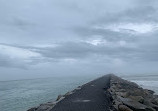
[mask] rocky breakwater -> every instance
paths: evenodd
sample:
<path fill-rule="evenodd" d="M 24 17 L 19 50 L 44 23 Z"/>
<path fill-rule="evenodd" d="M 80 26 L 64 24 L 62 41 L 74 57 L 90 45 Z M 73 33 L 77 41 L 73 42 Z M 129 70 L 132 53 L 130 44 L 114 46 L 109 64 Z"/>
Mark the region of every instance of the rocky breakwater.
<path fill-rule="evenodd" d="M 158 96 L 156 95 L 154 95 L 154 91 L 146 89 L 144 89 L 139 86 L 135 83 L 124 80 L 114 75 L 111 75 L 110 84 L 110 88 L 108 90 L 111 94 L 113 106 L 114 106 L 116 110 L 121 111 L 158 111 Z"/>

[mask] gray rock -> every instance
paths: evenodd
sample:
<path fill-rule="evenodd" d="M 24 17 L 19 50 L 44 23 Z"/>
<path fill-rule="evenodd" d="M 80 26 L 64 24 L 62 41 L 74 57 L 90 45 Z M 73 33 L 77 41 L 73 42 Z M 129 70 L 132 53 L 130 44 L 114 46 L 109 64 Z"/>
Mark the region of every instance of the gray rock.
<path fill-rule="evenodd" d="M 152 90 L 149 90 L 148 88 L 148 92 L 151 94 L 152 94 L 156 93 Z"/>
<path fill-rule="evenodd" d="M 142 103 L 144 102 L 144 98 L 141 96 L 129 96 L 130 99 L 131 97 L 131 99 L 136 101 Z"/>
<path fill-rule="evenodd" d="M 123 92 L 127 92 L 127 90 L 125 89 L 121 89 L 118 91 Z"/>
<path fill-rule="evenodd" d="M 67 96 L 73 94 L 73 92 L 68 92 L 63 96 Z"/>
<path fill-rule="evenodd" d="M 123 104 L 129 107 L 130 108 L 135 111 L 156 111 L 152 108 L 147 106 L 140 103 L 129 98 L 119 98 L 122 100 Z"/>
<path fill-rule="evenodd" d="M 33 107 L 35 108 L 32 108 L 26 111 L 36 111 L 37 109 L 37 107 Z"/>
<path fill-rule="evenodd" d="M 128 95 L 128 93 L 126 92 L 116 92 L 116 95 L 123 97 L 127 97 Z"/>
<path fill-rule="evenodd" d="M 144 105 L 150 106 L 151 107 L 155 109 L 157 110 L 155 111 L 158 111 L 158 105 L 156 105 L 152 103 L 149 101 L 145 100 L 144 103 Z"/>
<path fill-rule="evenodd" d="M 119 105 L 118 107 L 119 111 L 134 111 L 128 107 L 124 105 Z"/>
<path fill-rule="evenodd" d="M 64 95 L 58 95 L 57 99 L 56 100 L 56 101 L 60 100 L 63 96 Z"/>
<path fill-rule="evenodd" d="M 154 98 L 151 102 L 156 105 L 158 105 L 158 97 L 154 97 Z"/>
<path fill-rule="evenodd" d="M 115 109 L 119 110 L 119 107 L 117 106 L 122 105 L 122 102 L 115 100 L 114 102 L 113 100 L 113 105 Z"/>

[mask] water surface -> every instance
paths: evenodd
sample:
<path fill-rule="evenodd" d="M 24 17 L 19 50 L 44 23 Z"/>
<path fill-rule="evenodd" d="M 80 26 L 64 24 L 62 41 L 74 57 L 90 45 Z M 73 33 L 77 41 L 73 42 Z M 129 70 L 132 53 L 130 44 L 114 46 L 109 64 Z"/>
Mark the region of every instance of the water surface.
<path fill-rule="evenodd" d="M 79 76 L 59 77 L 55 77 L 39 79 L 24 80 L 8 81 L 1 81 L 0 84 L 0 111 L 26 111 L 28 108 L 39 105 L 39 104 L 44 103 L 50 101 L 54 101 L 59 94 L 63 94 L 67 92 L 68 91 L 72 90 L 78 86 L 90 81 L 91 80 L 95 79 L 97 76 L 95 75 L 91 75 L 93 76 Z"/>
<path fill-rule="evenodd" d="M 158 75 L 128 75 L 124 76 L 120 76 L 123 78 L 131 81 L 136 83 L 142 87 L 146 89 L 149 89 L 155 91 L 155 94 L 158 94 Z"/>

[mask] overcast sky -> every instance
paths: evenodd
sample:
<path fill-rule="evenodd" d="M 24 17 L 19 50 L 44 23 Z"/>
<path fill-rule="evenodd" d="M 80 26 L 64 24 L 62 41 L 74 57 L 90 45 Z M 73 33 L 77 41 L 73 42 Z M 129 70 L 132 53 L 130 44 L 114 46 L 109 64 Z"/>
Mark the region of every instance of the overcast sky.
<path fill-rule="evenodd" d="M 58 75 L 73 75 L 96 74 L 117 73 L 121 74 L 154 73 L 158 73 L 158 0 L 85 0 L 0 0 L 0 80 L 28 78 L 48 77 Z"/>

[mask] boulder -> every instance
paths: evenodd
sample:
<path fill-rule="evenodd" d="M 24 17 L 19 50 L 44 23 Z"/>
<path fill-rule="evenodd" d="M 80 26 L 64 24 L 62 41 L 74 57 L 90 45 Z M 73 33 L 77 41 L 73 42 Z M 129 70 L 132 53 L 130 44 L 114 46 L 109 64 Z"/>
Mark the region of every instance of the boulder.
<path fill-rule="evenodd" d="M 144 96 L 144 90 L 138 89 L 134 89 L 130 91 L 130 95 L 135 96 Z"/>
<path fill-rule="evenodd" d="M 155 109 L 157 110 L 155 111 L 158 111 L 158 105 L 156 105 L 152 103 L 149 101 L 145 100 L 144 103 L 144 105 L 150 106 L 151 107 Z"/>
<path fill-rule="evenodd" d="M 147 90 L 150 94 L 154 94 L 155 92 L 152 90 L 147 89 Z"/>
<path fill-rule="evenodd" d="M 120 99 L 123 103 L 125 105 L 135 111 L 156 111 L 152 108 L 147 106 L 140 103 L 129 98 L 124 98 L 120 97 Z"/>
<path fill-rule="evenodd" d="M 116 95 L 123 97 L 128 97 L 128 93 L 126 92 L 116 92 Z"/>
<path fill-rule="evenodd" d="M 118 107 L 119 111 L 134 111 L 128 107 L 124 105 L 119 105 Z"/>
<path fill-rule="evenodd" d="M 62 95 L 58 95 L 57 99 L 55 100 L 58 101 L 64 96 Z"/>
<path fill-rule="evenodd" d="M 129 96 L 129 98 L 138 102 L 143 103 L 144 102 L 144 98 L 141 96 Z"/>
<path fill-rule="evenodd" d="M 113 105 L 115 109 L 119 110 L 119 107 L 117 106 L 122 105 L 122 102 L 115 100 L 114 102 L 113 100 Z"/>
<path fill-rule="evenodd" d="M 154 97 L 154 98 L 151 102 L 156 105 L 158 105 L 158 97 Z"/>
<path fill-rule="evenodd" d="M 111 81 L 110 85 L 111 92 L 110 92 L 113 99 L 114 106 L 119 110 L 126 111 L 126 108 L 129 108 L 134 111 L 158 111 L 158 95 L 154 95 L 154 91 L 146 89 L 141 88 L 140 86 L 133 82 L 132 82 L 125 80 L 122 79 L 118 77 L 113 75 L 112 77 L 111 75 Z M 118 100 L 118 104 L 117 102 Z"/>
<path fill-rule="evenodd" d="M 37 109 L 37 107 L 33 107 L 35 108 L 31 108 L 28 110 L 26 111 L 36 111 Z"/>

